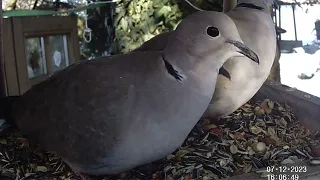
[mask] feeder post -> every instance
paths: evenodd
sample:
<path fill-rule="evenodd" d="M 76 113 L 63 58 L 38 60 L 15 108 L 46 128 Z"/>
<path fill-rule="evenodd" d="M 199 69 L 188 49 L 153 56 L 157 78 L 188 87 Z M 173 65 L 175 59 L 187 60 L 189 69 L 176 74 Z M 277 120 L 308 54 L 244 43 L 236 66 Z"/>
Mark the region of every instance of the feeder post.
<path fill-rule="evenodd" d="M 5 83 L 4 66 L 3 43 L 3 21 L 2 4 L 2 0 L 0 0 L 1 7 L 0 12 L 0 43 L 0 97 L 2 97 L 6 96 Z"/>
<path fill-rule="evenodd" d="M 272 9 L 272 15 L 274 19 L 275 24 L 278 25 L 277 12 L 276 14 L 277 10 L 275 5 Z"/>
<path fill-rule="evenodd" d="M 315 23 L 315 28 L 316 32 L 317 40 L 320 40 L 320 20 L 317 20 Z"/>
<path fill-rule="evenodd" d="M 279 18 L 279 27 L 281 27 L 281 5 L 278 6 Z M 279 35 L 279 40 L 281 40 L 281 32 Z"/>
<path fill-rule="evenodd" d="M 295 10 L 295 4 L 292 4 L 292 6 L 293 17 L 294 25 L 295 37 L 295 41 L 297 41 L 297 36 L 296 23 Z"/>

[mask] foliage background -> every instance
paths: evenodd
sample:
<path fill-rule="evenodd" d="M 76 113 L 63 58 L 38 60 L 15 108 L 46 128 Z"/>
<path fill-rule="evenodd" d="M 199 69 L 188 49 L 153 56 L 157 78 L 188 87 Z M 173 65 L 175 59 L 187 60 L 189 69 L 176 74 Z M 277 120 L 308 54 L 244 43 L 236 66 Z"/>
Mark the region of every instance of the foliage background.
<path fill-rule="evenodd" d="M 116 3 L 112 3 L 100 8 L 88 10 L 88 25 L 93 31 L 91 43 L 85 43 L 82 39 L 82 34 L 84 27 L 84 23 L 83 19 L 80 15 L 78 19 L 79 35 L 79 39 L 81 47 L 81 54 L 83 59 L 90 59 L 96 57 L 112 54 L 126 53 L 138 47 L 144 42 L 150 39 L 157 34 L 168 31 L 173 30 L 183 17 L 195 11 L 195 10 L 183 0 L 121 0 Z M 41 9 L 62 11 L 68 9 L 77 7 L 83 5 L 86 0 L 2 0 L 3 4 L 2 5 L 3 10 L 26 9 Z M 222 10 L 222 0 L 188 0 L 201 9 L 220 11 Z M 295 2 L 312 4 L 319 3 L 320 0 L 295 0 Z"/>
<path fill-rule="evenodd" d="M 183 0 L 121 0 L 116 3 L 110 3 L 103 7 L 95 9 L 88 10 L 88 26 L 93 31 L 91 43 L 85 43 L 82 38 L 82 34 L 84 27 L 83 17 L 79 16 L 78 24 L 82 58 L 84 59 L 97 57 L 112 54 L 116 54 L 128 52 L 138 47 L 144 42 L 150 39 L 157 34 L 168 31 L 173 30 L 183 17 L 195 11 L 194 9 Z M 3 0 L 3 10 L 28 9 L 55 10 L 60 11 L 81 6 L 85 3 L 85 0 Z M 222 11 L 222 0 L 189 0 L 194 4 L 203 9 Z M 92 3 L 97 1 L 88 1 Z"/>

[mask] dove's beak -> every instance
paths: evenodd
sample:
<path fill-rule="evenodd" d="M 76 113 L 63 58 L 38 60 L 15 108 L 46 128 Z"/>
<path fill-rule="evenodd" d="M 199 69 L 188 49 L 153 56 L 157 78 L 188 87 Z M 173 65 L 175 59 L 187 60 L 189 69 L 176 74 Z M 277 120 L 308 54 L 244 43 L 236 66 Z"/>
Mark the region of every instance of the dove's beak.
<path fill-rule="evenodd" d="M 229 43 L 235 46 L 238 50 L 237 52 L 241 53 L 242 54 L 255 62 L 259 64 L 259 59 L 256 53 L 254 52 L 241 42 L 233 40 L 226 40 L 226 43 Z"/>

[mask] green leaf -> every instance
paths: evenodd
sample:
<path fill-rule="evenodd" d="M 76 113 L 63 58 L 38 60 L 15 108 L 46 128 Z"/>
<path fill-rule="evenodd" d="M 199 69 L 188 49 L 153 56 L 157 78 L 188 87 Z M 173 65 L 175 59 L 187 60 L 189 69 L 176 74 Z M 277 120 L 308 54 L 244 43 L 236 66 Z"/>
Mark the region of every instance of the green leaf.
<path fill-rule="evenodd" d="M 168 15 L 171 11 L 171 7 L 169 6 L 163 6 L 163 7 L 157 10 L 156 9 L 155 16 L 156 17 L 161 17 L 162 16 L 167 17 Z"/>
<path fill-rule="evenodd" d="M 153 0 L 153 7 L 159 7 L 163 6 L 163 1 L 161 0 Z"/>
<path fill-rule="evenodd" d="M 119 23 L 120 26 L 123 30 L 124 31 L 126 32 L 128 29 L 128 22 L 124 19 L 126 18 L 122 18 L 120 21 L 120 25 Z"/>
<path fill-rule="evenodd" d="M 141 19 L 141 15 L 139 14 L 135 14 L 131 16 L 134 21 L 135 22 L 139 22 Z"/>

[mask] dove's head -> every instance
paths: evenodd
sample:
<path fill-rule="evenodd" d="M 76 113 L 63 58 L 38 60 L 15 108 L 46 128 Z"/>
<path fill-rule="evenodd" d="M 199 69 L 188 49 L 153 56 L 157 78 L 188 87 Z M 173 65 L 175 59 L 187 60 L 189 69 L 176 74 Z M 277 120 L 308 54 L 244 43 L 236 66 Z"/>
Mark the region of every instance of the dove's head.
<path fill-rule="evenodd" d="M 177 27 L 173 35 L 169 40 L 164 52 L 164 57 L 170 62 L 182 69 L 188 69 L 192 68 L 198 64 L 211 68 L 219 69 L 223 64 L 226 61 L 230 58 L 237 56 L 245 56 L 254 62 L 259 63 L 259 59 L 255 52 L 254 52 L 245 45 L 241 39 L 235 24 L 230 17 L 223 13 L 211 11 L 199 11 L 185 18 Z"/>
<path fill-rule="evenodd" d="M 237 4 L 246 4 L 250 6 L 251 5 L 255 6 L 259 8 L 265 12 L 270 13 L 270 11 L 272 7 L 272 5 L 277 1 L 273 0 L 238 0 Z"/>
<path fill-rule="evenodd" d="M 272 4 L 276 1 L 274 0 L 239 0 L 237 1 L 238 5 L 240 3 L 248 3 L 252 4 L 259 3 L 268 4 Z"/>

